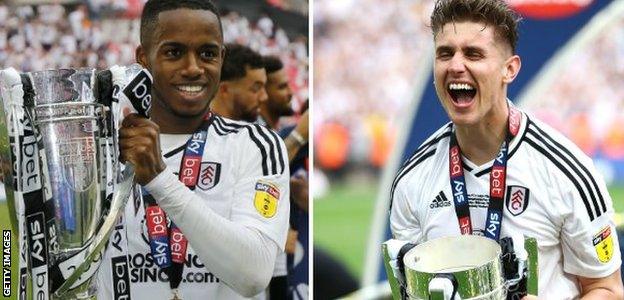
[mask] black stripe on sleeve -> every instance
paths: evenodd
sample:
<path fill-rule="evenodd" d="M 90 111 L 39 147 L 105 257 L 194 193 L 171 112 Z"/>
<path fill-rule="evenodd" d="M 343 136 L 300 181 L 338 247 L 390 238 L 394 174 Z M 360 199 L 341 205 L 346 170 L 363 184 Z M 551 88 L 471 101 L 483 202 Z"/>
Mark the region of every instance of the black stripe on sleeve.
<path fill-rule="evenodd" d="M 557 159 L 549 152 L 539 145 L 539 142 L 533 141 L 532 136 L 527 136 L 525 141 L 535 149 L 543 155 L 557 167 L 573 184 L 579 193 L 589 216 L 591 222 L 595 219 L 593 211 L 589 202 L 586 195 L 577 179 L 563 166 L 561 162 Z"/>
<path fill-rule="evenodd" d="M 267 133 L 265 130 L 270 131 L 267 129 L 262 127 L 262 126 L 256 124 L 252 124 L 249 126 L 253 126 L 259 134 L 269 146 L 269 159 L 271 166 L 271 174 L 278 174 L 277 167 L 277 159 L 276 155 L 275 146 L 272 142 Z"/>
<path fill-rule="evenodd" d="M 426 141 L 413 152 L 408 160 L 404 163 L 402 167 L 406 166 L 407 164 L 413 160 L 417 159 L 418 156 L 424 152 L 431 146 L 436 144 L 442 139 L 445 137 L 450 136 L 450 135 L 452 131 L 452 123 L 448 123 L 445 127 L 444 131 L 440 134 L 436 136 L 431 138 L 427 141 Z"/>
<path fill-rule="evenodd" d="M 254 132 L 252 124 L 248 124 L 244 125 L 233 123 L 228 122 L 221 118 L 224 128 L 236 129 L 240 129 L 244 128 L 248 131 L 250 138 L 256 145 L 260 151 L 262 159 L 262 166 L 263 176 L 269 176 L 268 156 L 266 150 L 266 148 L 259 139 Z"/>
<path fill-rule="evenodd" d="M 592 191 L 589 186 L 585 179 L 588 178 L 591 183 L 593 190 L 592 196 L 597 195 L 598 199 L 600 202 L 600 209 L 598 206 L 594 197 L 592 197 L 595 206 L 598 211 L 598 217 L 602 213 L 606 212 L 607 209 L 604 198 L 591 172 L 587 169 L 585 165 L 580 162 L 576 156 L 571 153 L 569 149 L 568 149 L 558 142 L 535 124 L 536 123 L 530 122 L 531 128 L 536 129 L 540 136 L 542 136 L 551 142 L 562 152 L 568 155 L 573 161 L 582 170 L 586 177 L 582 177 L 578 172 L 579 177 L 583 178 L 589 191 Z"/>
<path fill-rule="evenodd" d="M 222 126 L 219 122 L 219 119 L 215 117 L 215 121 L 211 124 L 215 131 L 218 135 L 223 136 L 227 134 L 227 132 Z"/>
<path fill-rule="evenodd" d="M 390 204 L 389 209 L 391 210 L 392 206 L 394 193 L 399 181 L 410 171 L 419 164 L 428 158 L 434 155 L 436 150 L 435 146 L 434 148 L 430 151 L 422 155 L 411 164 L 410 165 L 407 169 L 394 180 L 391 190 L 390 199 Z"/>
<path fill-rule="evenodd" d="M 269 175 L 269 170 L 267 158 L 267 154 L 264 146 L 256 136 L 253 131 L 251 126 L 245 126 L 248 131 L 251 139 L 256 145 L 259 149 L 262 157 L 262 167 L 264 177 Z"/>
<path fill-rule="evenodd" d="M 221 117 L 217 116 L 215 118 L 215 122 L 212 123 L 215 125 L 215 131 L 217 131 L 217 128 L 221 131 L 224 133 L 219 135 L 225 135 L 231 133 L 237 133 L 242 126 L 237 124 L 229 124 L 224 121 Z"/>
<path fill-rule="evenodd" d="M 280 174 L 283 174 L 285 170 L 286 163 L 285 161 L 285 157 L 282 151 L 280 143 L 281 137 L 278 136 L 274 131 L 270 130 L 269 131 L 272 136 L 275 143 L 276 147 L 278 151 L 278 159 L 280 163 L 281 170 Z"/>
<path fill-rule="evenodd" d="M 435 149 L 435 145 L 441 140 L 451 135 L 451 128 L 450 123 L 447 126 L 447 130 L 441 134 L 433 138 L 421 145 L 403 165 L 399 170 L 392 184 L 390 194 L 391 192 L 390 199 L 392 204 L 392 199 L 396 186 L 400 180 L 404 176 L 417 165 L 424 160 L 420 158 L 426 155 L 425 159 L 430 156 L 436 151 L 428 152 L 432 147 Z"/>

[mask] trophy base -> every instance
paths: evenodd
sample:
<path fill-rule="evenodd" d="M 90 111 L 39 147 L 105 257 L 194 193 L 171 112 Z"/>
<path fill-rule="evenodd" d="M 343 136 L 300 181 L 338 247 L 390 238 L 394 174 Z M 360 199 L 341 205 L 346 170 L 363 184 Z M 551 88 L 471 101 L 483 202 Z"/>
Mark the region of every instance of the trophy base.
<path fill-rule="evenodd" d="M 51 299 L 54 300 L 97 300 L 97 288 L 95 284 L 96 280 L 92 280 L 95 278 L 91 278 L 85 282 L 77 287 L 66 292 L 61 294 L 54 293 Z"/>

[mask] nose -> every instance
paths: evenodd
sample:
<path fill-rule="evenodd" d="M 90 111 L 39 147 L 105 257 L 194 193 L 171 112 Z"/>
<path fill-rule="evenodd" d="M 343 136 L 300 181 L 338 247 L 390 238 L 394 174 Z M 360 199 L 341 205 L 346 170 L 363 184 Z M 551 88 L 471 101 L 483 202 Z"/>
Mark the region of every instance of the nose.
<path fill-rule="evenodd" d="M 289 101 L 293 96 L 293 91 L 291 87 L 289 86 L 291 85 L 288 85 L 287 90 L 287 94 Z"/>
<path fill-rule="evenodd" d="M 262 88 L 260 92 L 259 103 L 262 104 L 268 100 L 268 93 L 266 92 L 266 88 Z"/>
<path fill-rule="evenodd" d="M 465 64 L 463 56 L 459 53 L 455 53 L 455 54 L 450 61 L 449 67 L 449 71 L 454 74 L 460 74 L 466 71 Z"/>
<path fill-rule="evenodd" d="M 191 78 L 196 78 L 202 75 L 203 75 L 204 71 L 200 64 L 200 60 L 194 55 L 192 54 L 188 54 L 186 59 L 185 61 L 185 65 L 181 73 L 184 77 Z"/>

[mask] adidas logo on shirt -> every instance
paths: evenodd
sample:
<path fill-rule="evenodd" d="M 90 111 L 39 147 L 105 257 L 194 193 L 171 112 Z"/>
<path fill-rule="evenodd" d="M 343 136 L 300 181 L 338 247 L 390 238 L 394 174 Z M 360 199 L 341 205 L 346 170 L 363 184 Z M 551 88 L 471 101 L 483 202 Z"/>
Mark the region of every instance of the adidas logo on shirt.
<path fill-rule="evenodd" d="M 443 191 L 441 191 L 433 200 L 430 205 L 430 207 L 431 209 L 436 208 L 446 207 L 451 205 L 451 203 L 445 195 Z"/>

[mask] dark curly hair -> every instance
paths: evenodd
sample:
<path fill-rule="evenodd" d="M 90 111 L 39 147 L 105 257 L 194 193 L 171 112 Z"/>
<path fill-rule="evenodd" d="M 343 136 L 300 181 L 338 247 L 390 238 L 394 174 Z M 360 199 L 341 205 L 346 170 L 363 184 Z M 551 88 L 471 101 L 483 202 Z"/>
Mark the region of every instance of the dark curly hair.
<path fill-rule="evenodd" d="M 225 45 L 226 51 L 221 72 L 221 81 L 237 80 L 246 76 L 246 70 L 248 66 L 251 69 L 259 69 L 264 68 L 264 62 L 262 56 L 248 47 L 237 44 L 230 43 Z"/>

